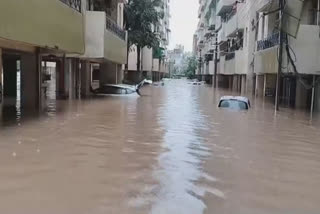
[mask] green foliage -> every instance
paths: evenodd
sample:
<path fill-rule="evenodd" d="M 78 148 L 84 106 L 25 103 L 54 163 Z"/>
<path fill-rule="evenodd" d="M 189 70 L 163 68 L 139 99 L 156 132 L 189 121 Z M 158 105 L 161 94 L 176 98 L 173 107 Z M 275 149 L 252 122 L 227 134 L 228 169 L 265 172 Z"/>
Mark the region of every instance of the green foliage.
<path fill-rule="evenodd" d="M 146 47 L 151 48 L 158 47 L 160 39 L 158 34 L 154 31 L 154 27 L 159 23 L 159 21 L 163 16 L 163 12 L 156 10 L 162 7 L 162 0 L 130 0 L 125 8 L 126 10 L 126 27 L 128 31 L 128 35 L 129 45 L 130 46 L 134 45 L 140 48 Z"/>
<path fill-rule="evenodd" d="M 192 57 L 188 57 L 187 62 L 187 67 L 185 71 L 185 76 L 189 79 L 193 79 L 195 75 L 195 72 L 197 68 L 198 64 L 198 62 L 195 56 L 190 56 Z"/>

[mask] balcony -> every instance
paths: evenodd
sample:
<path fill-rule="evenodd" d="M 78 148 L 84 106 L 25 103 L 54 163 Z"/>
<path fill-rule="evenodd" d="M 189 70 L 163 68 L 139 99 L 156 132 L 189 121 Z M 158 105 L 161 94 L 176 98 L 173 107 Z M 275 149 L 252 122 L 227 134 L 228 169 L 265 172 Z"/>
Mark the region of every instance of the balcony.
<path fill-rule="evenodd" d="M 237 15 L 235 14 L 231 16 L 230 16 L 227 21 L 225 29 L 225 33 L 226 37 L 232 37 L 236 36 L 237 28 L 238 27 L 237 22 Z"/>
<path fill-rule="evenodd" d="M 87 11 L 85 18 L 86 30 L 85 35 L 86 47 L 86 51 L 83 57 L 91 59 L 106 59 L 115 63 L 122 64 L 126 64 L 127 55 L 127 51 L 126 32 L 121 29 L 114 21 L 107 17 L 105 12 Z"/>
<path fill-rule="evenodd" d="M 235 52 L 237 48 L 235 47 L 237 46 L 232 46 L 234 47 L 231 47 L 226 55 L 225 60 L 227 61 L 231 60 L 235 58 Z"/>
<path fill-rule="evenodd" d="M 263 40 L 258 41 L 257 44 L 257 51 L 265 50 L 266 49 L 271 48 L 278 45 L 279 43 L 279 33 L 277 33 L 270 35 L 270 36 Z"/>
<path fill-rule="evenodd" d="M 220 44 L 226 41 L 227 41 L 227 39 L 225 33 L 225 24 L 222 24 L 222 26 L 218 33 L 218 43 Z"/>
<path fill-rule="evenodd" d="M 319 58 L 320 52 L 319 48 L 320 44 L 319 31 L 319 27 L 315 25 L 300 25 L 300 27 L 297 35 L 297 39 L 290 38 L 289 42 L 291 49 L 295 51 L 296 60 L 295 64 L 299 73 L 304 74 L 320 75 L 320 62 Z M 278 68 L 278 40 L 276 40 L 276 35 L 273 41 L 271 38 L 268 43 L 264 42 L 263 45 L 261 43 L 255 54 L 255 58 L 254 62 L 255 68 L 255 73 L 265 74 L 272 73 L 276 73 Z M 291 72 L 294 70 L 289 66 L 290 69 L 283 69 L 283 72 Z M 283 61 L 287 62 L 286 55 L 284 55 Z"/>
<path fill-rule="evenodd" d="M 228 75 L 233 75 L 235 72 L 235 60 L 234 58 L 229 60 L 226 60 L 226 56 L 221 56 L 220 59 L 220 68 L 218 68 L 219 74 Z"/>
<path fill-rule="evenodd" d="M 244 51 L 242 50 L 238 50 L 236 51 L 235 52 L 235 73 L 238 74 L 247 74 L 247 65 L 248 60 L 246 60 L 246 56 Z"/>
<path fill-rule="evenodd" d="M 225 66 L 224 70 L 226 75 L 231 75 L 235 74 L 235 58 L 230 59 L 225 61 Z"/>
<path fill-rule="evenodd" d="M 237 1 L 235 0 L 219 0 L 217 6 L 217 15 L 220 16 L 223 14 L 231 12 L 233 8 L 233 4 Z"/>
<path fill-rule="evenodd" d="M 4 38 L 10 42 L 16 42 L 36 47 L 48 48 L 62 51 L 66 53 L 83 54 L 84 50 L 84 38 L 83 33 L 84 29 L 83 20 L 83 16 L 79 7 L 80 0 L 69 1 L 51 0 L 32 0 L 27 1 L 15 0 L 0 0 L 0 38 Z M 64 4 L 69 2 L 73 4 Z"/>

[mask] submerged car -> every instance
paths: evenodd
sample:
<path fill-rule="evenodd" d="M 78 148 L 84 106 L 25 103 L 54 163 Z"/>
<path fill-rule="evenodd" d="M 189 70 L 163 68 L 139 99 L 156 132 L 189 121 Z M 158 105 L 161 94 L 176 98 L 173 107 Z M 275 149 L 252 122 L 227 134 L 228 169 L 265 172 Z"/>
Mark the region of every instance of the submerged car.
<path fill-rule="evenodd" d="M 224 96 L 220 99 L 218 107 L 221 108 L 226 108 L 236 110 L 248 110 L 251 106 L 250 107 L 250 102 L 248 98 L 240 96 Z"/>
<path fill-rule="evenodd" d="M 136 95 L 141 95 L 139 90 L 144 84 L 145 80 L 144 80 L 137 85 L 118 84 L 105 84 L 100 87 L 96 89 L 92 89 L 91 87 L 91 92 L 99 96 L 117 96 Z"/>
<path fill-rule="evenodd" d="M 198 80 L 194 81 L 188 82 L 188 84 L 193 85 L 205 85 L 205 81 L 199 81 Z"/>

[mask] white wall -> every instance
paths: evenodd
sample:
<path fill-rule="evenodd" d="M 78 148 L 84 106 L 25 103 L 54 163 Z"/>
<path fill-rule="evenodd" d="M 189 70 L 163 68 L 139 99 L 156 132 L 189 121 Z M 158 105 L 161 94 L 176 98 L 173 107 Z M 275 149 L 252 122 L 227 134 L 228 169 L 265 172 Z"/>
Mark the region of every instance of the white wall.
<path fill-rule="evenodd" d="M 85 17 L 85 23 L 86 27 L 85 36 L 85 43 L 86 45 L 84 57 L 93 58 L 102 58 L 104 55 L 104 41 L 105 19 L 105 13 L 103 12 L 99 12 L 87 11 Z"/>
<path fill-rule="evenodd" d="M 145 71 L 152 71 L 152 64 L 153 50 L 150 48 L 145 47 L 144 49 L 143 47 L 142 56 L 142 69 Z"/>
<path fill-rule="evenodd" d="M 153 59 L 153 66 L 152 71 L 155 71 L 159 72 L 159 59 Z"/>
<path fill-rule="evenodd" d="M 247 69 L 247 64 L 245 60 L 247 58 L 246 53 L 242 50 L 240 50 L 235 52 L 235 73 L 238 74 L 246 74 L 248 72 Z"/>
<path fill-rule="evenodd" d="M 137 53 L 136 48 L 135 46 L 131 46 L 129 49 L 128 60 L 128 70 L 136 71 L 137 69 Z"/>
<path fill-rule="evenodd" d="M 297 61 L 296 62 L 297 69 L 299 73 L 308 74 L 315 74 L 320 75 L 320 41 L 319 34 L 320 30 L 318 26 L 312 25 L 301 25 L 296 39 L 290 38 L 289 43 L 294 51 L 295 52 Z"/>

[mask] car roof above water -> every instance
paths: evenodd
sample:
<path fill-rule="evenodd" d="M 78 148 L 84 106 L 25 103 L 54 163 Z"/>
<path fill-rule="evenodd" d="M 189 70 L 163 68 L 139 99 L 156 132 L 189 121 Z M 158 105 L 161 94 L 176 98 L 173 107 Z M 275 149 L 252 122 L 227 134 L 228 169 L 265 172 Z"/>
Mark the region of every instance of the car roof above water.
<path fill-rule="evenodd" d="M 249 104 L 250 102 L 248 98 L 247 97 L 239 96 L 224 96 L 220 98 L 220 101 L 227 100 L 236 100 L 244 102 Z"/>

